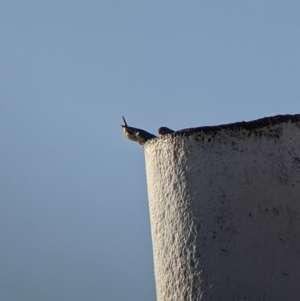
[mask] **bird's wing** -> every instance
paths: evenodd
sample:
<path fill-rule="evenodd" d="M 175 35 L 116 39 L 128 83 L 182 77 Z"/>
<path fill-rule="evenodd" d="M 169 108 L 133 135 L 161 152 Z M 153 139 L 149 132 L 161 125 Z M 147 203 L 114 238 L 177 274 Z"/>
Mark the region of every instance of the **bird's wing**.
<path fill-rule="evenodd" d="M 140 129 L 136 129 L 139 133 L 140 136 L 148 140 L 149 139 L 156 138 L 158 137 L 144 130 Z"/>

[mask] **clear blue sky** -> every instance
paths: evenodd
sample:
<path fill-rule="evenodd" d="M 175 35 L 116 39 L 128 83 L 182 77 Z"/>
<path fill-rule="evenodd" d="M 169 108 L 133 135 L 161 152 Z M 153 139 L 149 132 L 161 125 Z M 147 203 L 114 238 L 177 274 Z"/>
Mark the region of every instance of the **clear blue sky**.
<path fill-rule="evenodd" d="M 149 214 L 143 148 L 123 138 L 121 114 L 125 116 L 129 124 L 154 133 L 162 125 L 177 129 L 252 120 L 267 116 L 299 113 L 300 93 L 300 1 L 129 1 L 74 1 L 1 0 L 0 5 L 0 160 L 0 300 L 19 301 L 80 301 L 84 300 L 151 301 L 156 299 Z"/>

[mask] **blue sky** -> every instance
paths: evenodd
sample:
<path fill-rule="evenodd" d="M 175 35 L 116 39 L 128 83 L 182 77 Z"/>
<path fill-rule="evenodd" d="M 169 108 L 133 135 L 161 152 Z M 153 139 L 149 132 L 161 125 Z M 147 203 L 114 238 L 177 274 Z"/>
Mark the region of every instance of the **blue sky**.
<path fill-rule="evenodd" d="M 300 3 L 295 1 L 66 1 L 38 1 L 2 0 L 0 4 L 0 133 L 1 140 L 0 193 L 0 299 L 13 301 L 88 300 L 156 300 L 151 238 L 143 148 L 124 138 L 120 125 L 123 114 L 130 125 L 155 133 L 158 127 L 163 125 L 176 129 L 244 121 L 280 114 L 298 114 L 300 99 Z"/>

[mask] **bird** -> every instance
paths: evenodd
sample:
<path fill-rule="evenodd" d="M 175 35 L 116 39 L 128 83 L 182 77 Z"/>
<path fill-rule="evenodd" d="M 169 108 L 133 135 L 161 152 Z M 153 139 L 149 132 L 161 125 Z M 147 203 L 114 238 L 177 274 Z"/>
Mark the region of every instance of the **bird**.
<path fill-rule="evenodd" d="M 170 129 L 166 127 L 160 127 L 158 130 L 158 134 L 161 135 L 170 134 L 175 132 L 175 131 Z"/>
<path fill-rule="evenodd" d="M 132 141 L 137 142 L 141 145 L 144 145 L 146 141 L 153 138 L 157 138 L 156 136 L 144 130 L 138 128 L 130 127 L 128 126 L 124 117 L 125 116 L 122 116 L 124 123 L 125 124 L 120 126 L 123 127 L 123 131 L 126 138 Z"/>

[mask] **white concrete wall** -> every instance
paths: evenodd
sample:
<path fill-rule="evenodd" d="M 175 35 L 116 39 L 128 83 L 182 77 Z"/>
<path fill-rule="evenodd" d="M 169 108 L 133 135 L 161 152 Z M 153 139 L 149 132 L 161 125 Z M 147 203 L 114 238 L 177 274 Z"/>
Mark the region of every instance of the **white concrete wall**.
<path fill-rule="evenodd" d="M 289 123 L 289 117 L 271 118 L 259 122 L 208 128 L 200 128 L 148 141 L 145 146 L 146 167 L 154 256 L 157 297 L 159 301 L 186 301 L 190 300 L 221 301 L 253 300 L 268 301 L 300 301 L 300 117 L 296 114 Z"/>

